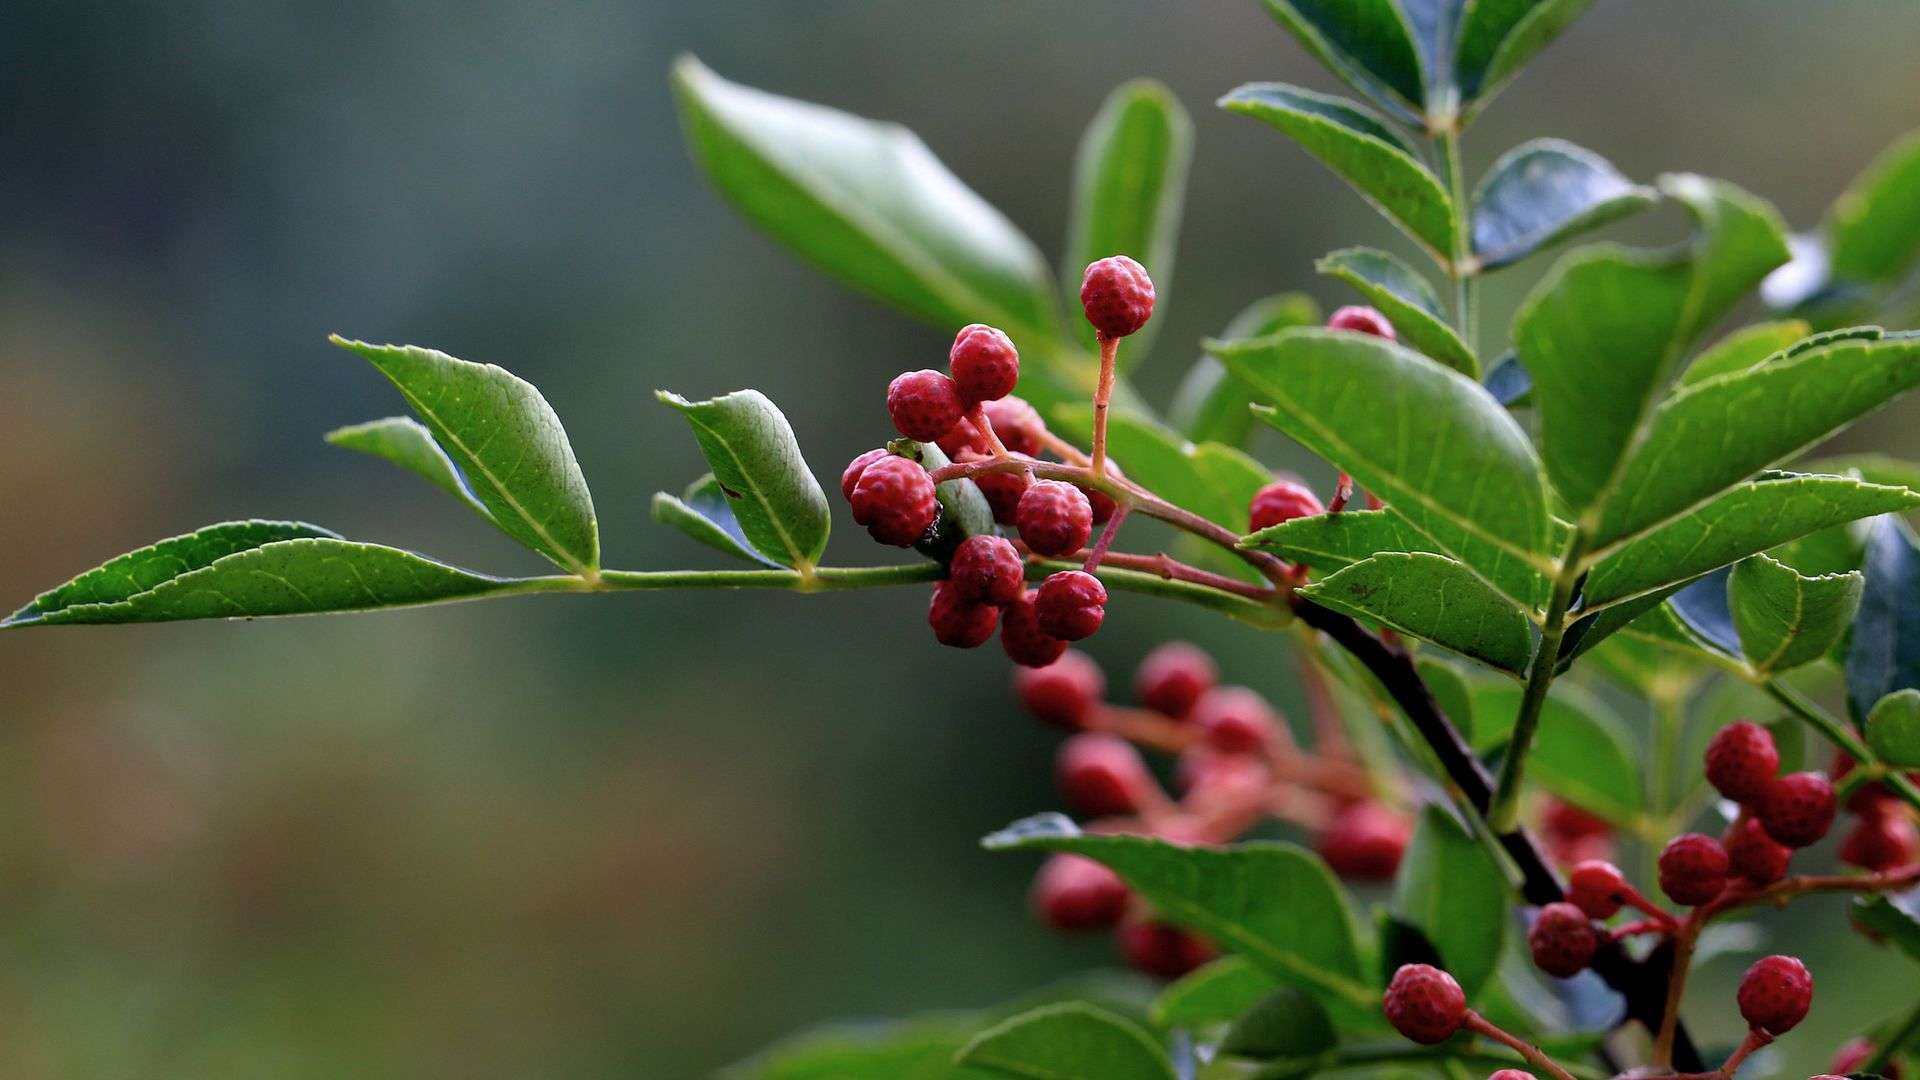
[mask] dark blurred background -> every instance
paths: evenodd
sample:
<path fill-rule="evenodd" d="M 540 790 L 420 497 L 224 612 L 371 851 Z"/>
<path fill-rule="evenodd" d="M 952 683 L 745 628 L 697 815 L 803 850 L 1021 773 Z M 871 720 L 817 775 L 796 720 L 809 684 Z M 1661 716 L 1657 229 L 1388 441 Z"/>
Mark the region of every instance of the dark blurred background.
<path fill-rule="evenodd" d="M 1164 78 L 1195 115 L 1198 151 L 1177 272 L 1145 388 L 1162 401 L 1204 336 L 1256 296 L 1299 286 L 1338 302 L 1310 260 L 1335 246 L 1400 243 L 1340 182 L 1274 133 L 1210 108 L 1226 88 L 1262 77 L 1332 85 L 1252 0 L 908 3 L 80 2 L 15 1 L 0 16 L 0 594 L 6 607 L 118 552 L 219 519 L 291 516 L 502 573 L 541 565 L 412 477 L 318 441 L 333 426 L 403 411 L 391 388 L 324 335 L 420 343 L 507 366 L 539 384 L 566 422 L 594 489 L 611 566 L 711 566 L 711 554 L 647 520 L 647 498 L 704 470 L 683 424 L 651 399 L 656 386 L 702 396 L 752 384 L 783 405 L 822 476 L 884 435 L 884 379 L 943 357 L 946 338 L 845 292 L 774 248 L 705 188 L 686 158 L 666 84 L 669 61 L 690 50 L 728 78 L 910 124 L 959 175 L 1057 254 L 1074 142 L 1109 88 L 1134 74 Z M 1056 941 L 1024 918 L 1026 859 L 982 855 L 978 835 L 1054 801 L 1046 779 L 1052 739 L 1013 713 L 998 650 L 955 654 L 926 640 L 922 589 L 817 597 L 711 594 L 535 599 L 361 617 L 5 634 L 0 658 L 0 1076 L 694 1076 L 823 1019 L 984 1004 L 1106 959 L 1104 944 Z M 1470 137 L 1473 166 L 1536 133 L 1573 138 L 1641 179 L 1674 168 L 1725 176 L 1772 198 L 1802 227 L 1879 148 L 1920 121 L 1920 17 L 1911 0 L 1605 0 L 1503 98 Z M 1127 598 L 1091 650 L 1120 682 L 1152 640 L 1179 633 L 1218 647 L 1229 677 L 1292 698 L 1269 641 L 1155 602 Z M 1810 1028 L 1837 1033 L 1891 1008 L 1872 981 L 1826 980 Z M 1487 325 L 1496 333 L 1537 263 L 1498 279 Z M 1913 424 L 1883 417 L 1853 443 L 1914 450 Z M 1800 947 L 1851 964 L 1865 947 L 1808 928 Z M 873 549 L 841 515 L 836 561 L 873 561 Z M 1732 1001 L 1702 992 L 1701 1025 L 1731 1033 Z M 1802 1075 L 1831 1042 L 1789 1041 Z M 1643 234 L 1676 236 L 1677 218 L 1654 217 Z"/>

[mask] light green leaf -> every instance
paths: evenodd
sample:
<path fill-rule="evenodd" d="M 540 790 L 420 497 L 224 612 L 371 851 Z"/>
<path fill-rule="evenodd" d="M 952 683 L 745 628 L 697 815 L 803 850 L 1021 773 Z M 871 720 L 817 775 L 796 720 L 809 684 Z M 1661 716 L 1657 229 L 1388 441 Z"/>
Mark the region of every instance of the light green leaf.
<path fill-rule="evenodd" d="M 1168 985 L 1154 1002 L 1150 1016 L 1153 1023 L 1162 1028 L 1207 1026 L 1237 1018 L 1281 985 L 1243 956 L 1229 955 L 1215 960 Z"/>
<path fill-rule="evenodd" d="M 1884 696 L 1873 707 L 1866 721 L 1866 740 L 1881 763 L 1896 769 L 1920 769 L 1920 690 L 1908 688 Z"/>
<path fill-rule="evenodd" d="M 460 500 L 472 510 L 491 522 L 492 515 L 474 494 L 449 457 L 423 425 L 408 417 L 388 417 L 336 429 L 325 434 L 324 438 L 328 443 L 384 459 L 418 475 Z"/>
<path fill-rule="evenodd" d="M 980 1033 L 956 1054 L 956 1064 L 986 1069 L 1002 1075 L 1033 1080 L 1174 1080 L 1175 1073 L 1164 1051 L 1150 1036 L 1128 1021 L 1087 1004 L 1070 1002 L 1045 1006 L 1013 1018 Z"/>
<path fill-rule="evenodd" d="M 1192 124 L 1185 110 L 1169 89 L 1155 80 L 1137 79 L 1119 86 L 1106 100 L 1081 140 L 1075 168 L 1069 230 L 1061 270 L 1066 293 L 1076 297 L 1087 264 L 1114 254 L 1128 255 L 1146 267 L 1154 283 L 1157 301 L 1163 307 L 1170 291 L 1187 174 L 1192 155 Z M 1137 363 L 1159 322 L 1150 321 L 1120 354 L 1124 363 Z M 1074 319 L 1086 348 L 1095 348 L 1092 326 L 1083 319 Z"/>
<path fill-rule="evenodd" d="M 835 1024 L 787 1039 L 745 1062 L 721 1071 L 722 1080 L 991 1080 L 1002 1074 L 954 1065 L 954 1056 L 975 1032 L 980 1020 L 969 1014 L 928 1016 L 897 1022 Z"/>
<path fill-rule="evenodd" d="M 1900 280 L 1920 256 L 1920 132 L 1914 131 L 1879 156 L 1835 203 L 1827 221 L 1832 274 L 1837 278 L 1894 284 Z"/>
<path fill-rule="evenodd" d="M 956 542 L 969 536 L 993 534 L 995 525 L 990 505 L 974 481 L 967 478 L 958 478 L 936 485 L 935 492 L 940 505 L 940 518 L 935 532 L 954 531 Z M 924 468 L 931 472 L 950 464 L 948 457 L 937 445 L 930 443 L 914 443 Z"/>
<path fill-rule="evenodd" d="M 1429 656 L 1424 656 L 1415 661 L 1417 670 L 1443 713 L 1462 736 L 1470 739 L 1473 728 L 1473 708 L 1468 681 L 1456 665 Z"/>
<path fill-rule="evenodd" d="M 1728 599 L 1741 649 L 1752 669 L 1761 673 L 1785 671 L 1816 661 L 1828 653 L 1846 632 L 1860 601 L 1864 578 L 1858 571 L 1832 575 L 1806 576 L 1762 553 L 1735 563 L 1728 585 Z"/>
<path fill-rule="evenodd" d="M 1297 39 L 1308 52 L 1355 89 L 1409 123 L 1418 121 L 1425 100 L 1427 80 L 1410 26 L 1394 0 L 1262 0 L 1270 14 Z"/>
<path fill-rule="evenodd" d="M 694 540 L 739 559 L 771 567 L 781 565 L 762 555 L 752 547 L 717 480 L 709 473 L 698 479 L 678 498 L 665 492 L 655 492 L 650 513 L 655 521 L 673 526 Z"/>
<path fill-rule="evenodd" d="M 1271 552 L 1290 562 L 1301 563 L 1322 571 L 1335 571 L 1383 552 L 1436 552 L 1436 545 L 1403 519 L 1387 511 L 1345 510 L 1339 512 L 1294 519 L 1253 533 L 1244 538 L 1241 545 Z"/>
<path fill-rule="evenodd" d="M 1434 643 L 1516 675 L 1524 672 L 1532 654 L 1530 623 L 1517 608 L 1459 562 L 1441 555 L 1422 553 L 1382 553 L 1350 566 L 1299 590 L 1318 603 Z"/>
<path fill-rule="evenodd" d="M 1717 377 L 1679 391 L 1653 412 L 1644 438 L 1622 468 L 1616 497 L 1608 504 L 1595 537 L 1598 545 L 1645 531 L 1681 515 L 1763 468 L 1796 456 L 1920 383 L 1920 340 L 1891 336 L 1879 341 L 1843 340 L 1735 374 Z"/>
<path fill-rule="evenodd" d="M 1173 426 L 1195 441 L 1210 440 L 1237 447 L 1245 444 L 1253 426 L 1249 406 L 1254 399 L 1250 388 L 1227 374 L 1223 365 L 1212 355 L 1204 355 L 1195 362 L 1178 389 L 1170 414 Z M 1217 340 L 1234 341 L 1265 336 L 1289 327 L 1318 325 L 1321 321 L 1320 309 L 1313 299 L 1297 292 L 1266 297 L 1246 307 L 1230 321 Z"/>
<path fill-rule="evenodd" d="M 1282 131 L 1351 184 L 1444 265 L 1454 249 L 1454 224 L 1451 201 L 1437 177 L 1420 161 L 1411 146 L 1378 115 L 1353 102 L 1280 83 L 1257 83 L 1240 86 L 1219 101 L 1222 108 L 1258 119 Z"/>
<path fill-rule="evenodd" d="M 1127 478 L 1172 503 L 1236 532 L 1246 529 L 1252 492 L 1272 480 L 1272 474 L 1256 461 L 1238 450 L 1216 444 L 1195 446 L 1175 432 L 1145 417 L 1120 415 L 1108 418 L 1108 454 L 1121 466 Z M 1057 428 L 1084 439 L 1091 433 L 1092 417 L 1089 406 L 1064 406 L 1054 411 Z"/>
<path fill-rule="evenodd" d="M 1475 257 L 1486 270 L 1505 266 L 1653 205 L 1659 197 L 1653 189 L 1634 184 L 1605 159 L 1582 147 L 1557 139 L 1535 139 L 1514 148 L 1495 161 L 1473 196 L 1472 245 Z"/>
<path fill-rule="evenodd" d="M 1920 961 L 1920 894 L 1910 891 L 1900 894 L 1857 900 L 1851 909 L 1851 921 L 1883 938 L 1912 960 Z"/>
<path fill-rule="evenodd" d="M 1486 849 L 1449 814 L 1435 804 L 1422 807 L 1414 836 L 1398 867 L 1393 896 L 1393 909 L 1401 920 L 1419 929 L 1440 954 L 1444 968 L 1456 979 L 1472 1002 L 1495 972 L 1505 936 L 1512 890 L 1503 870 Z"/>
<path fill-rule="evenodd" d="M 1825 457 L 1808 462 L 1803 466 L 1810 471 L 1841 474 L 1857 473 L 1866 481 L 1877 484 L 1906 487 L 1920 492 L 1920 464 L 1895 458 L 1889 455 L 1876 453 L 1859 453 Z"/>
<path fill-rule="evenodd" d="M 1624 724 L 1598 699 L 1565 682 L 1556 683 L 1543 708 L 1539 728 L 1527 760 L 1528 777 L 1546 789 L 1616 824 L 1628 824 L 1644 809 L 1640 762 Z M 1473 689 L 1475 724 L 1471 745 L 1483 754 L 1504 744 L 1510 735 L 1523 690 L 1519 685 L 1495 680 L 1478 680 Z"/>
<path fill-rule="evenodd" d="M 1203 933 L 1225 950 L 1241 954 L 1274 977 L 1315 993 L 1331 1005 L 1336 1003 L 1371 1012 L 1377 1008 L 1377 993 L 1364 970 L 1353 911 L 1329 870 L 1315 855 L 1288 844 L 1252 842 L 1225 849 L 1184 847 L 1140 836 L 1082 835 L 1065 817 L 1049 813 L 1018 822 L 982 841 L 987 849 L 1065 851 L 1088 856 L 1109 866 L 1163 917 Z"/>
<path fill-rule="evenodd" d="M 1233 1022 L 1221 1040 L 1218 1052 L 1228 1055 L 1263 1059 L 1309 1057 L 1323 1053 L 1337 1044 L 1338 1036 L 1328 1012 L 1317 1000 L 1298 988 L 1288 986 L 1277 989 L 1259 1001 Z"/>
<path fill-rule="evenodd" d="M 698 403 L 662 390 L 657 398 L 686 417 L 723 493 L 731 500 L 745 536 L 765 557 L 798 570 L 816 565 L 825 547 L 831 525 L 825 493 L 809 470 L 786 418 L 770 400 L 756 390 L 744 390 Z"/>
<path fill-rule="evenodd" d="M 1761 364 L 1805 338 L 1812 330 L 1804 320 L 1788 319 L 1757 324 L 1734 331 L 1696 357 L 1681 374 L 1678 383 L 1684 387 L 1715 376 L 1746 370 Z"/>
<path fill-rule="evenodd" d="M 1317 271 L 1349 283 L 1389 318 L 1401 340 L 1428 356 L 1473 378 L 1479 378 L 1480 365 L 1476 357 L 1447 322 L 1438 297 L 1431 285 L 1420 273 L 1391 254 L 1376 249 L 1360 247 L 1333 252 L 1316 262 Z"/>
<path fill-rule="evenodd" d="M 1848 477 L 1769 472 L 1741 484 L 1655 530 L 1636 535 L 1593 553 L 1594 564 L 1583 591 L 1589 611 L 1688 579 L 1827 528 L 1862 518 L 1920 506 L 1920 496 L 1904 488 L 1868 484 Z"/>
<path fill-rule="evenodd" d="M 1455 56 L 1455 72 L 1463 100 L 1479 109 L 1513 79 L 1537 51 L 1545 47 L 1587 10 L 1593 0 L 1471 0 L 1463 14 Z"/>
<path fill-rule="evenodd" d="M 1235 447 L 1215 442 L 1203 442 L 1193 446 L 1189 453 L 1202 479 L 1209 485 L 1234 509 L 1228 520 L 1221 523 L 1238 532 L 1247 527 L 1250 504 L 1255 494 L 1274 480 L 1274 474 L 1261 462 Z"/>
<path fill-rule="evenodd" d="M 534 385 L 495 365 L 471 363 L 431 349 L 350 341 L 335 335 L 329 340 L 365 358 L 387 376 L 459 470 L 502 531 L 572 573 L 591 575 L 599 569 L 599 538 L 591 495 L 560 420 Z"/>

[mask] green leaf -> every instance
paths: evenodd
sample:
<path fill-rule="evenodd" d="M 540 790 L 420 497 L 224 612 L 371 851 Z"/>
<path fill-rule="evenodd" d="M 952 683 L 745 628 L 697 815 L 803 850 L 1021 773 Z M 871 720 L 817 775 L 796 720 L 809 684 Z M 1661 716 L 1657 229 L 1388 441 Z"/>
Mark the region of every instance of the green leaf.
<path fill-rule="evenodd" d="M 1808 577 L 1761 553 L 1735 564 L 1728 586 L 1729 603 L 1743 654 L 1755 672 L 1767 673 L 1790 670 L 1822 658 L 1841 640 L 1859 605 L 1864 577 L 1858 572 Z"/>
<path fill-rule="evenodd" d="M 830 527 L 830 513 L 824 492 L 809 470 L 786 418 L 770 400 L 756 390 L 743 390 L 697 403 L 667 391 L 656 392 L 658 399 L 685 416 L 724 494 L 730 499 L 745 536 L 760 553 L 781 564 L 801 570 L 816 565 L 826 545 Z"/>
<path fill-rule="evenodd" d="M 1418 158 L 1413 148 L 1378 115 L 1351 101 L 1279 83 L 1257 83 L 1240 86 L 1219 101 L 1222 108 L 1258 119 L 1282 131 L 1346 180 L 1444 265 L 1454 249 L 1454 222 L 1451 202 L 1440 182 Z"/>
<path fill-rule="evenodd" d="M 1192 446 L 1188 452 L 1200 476 L 1235 511 L 1224 524 L 1237 531 L 1247 527 L 1251 500 L 1260 489 L 1273 482 L 1274 474 L 1261 462 L 1235 447 L 1215 442 L 1202 442 Z"/>
<path fill-rule="evenodd" d="M 1298 518 L 1253 533 L 1244 538 L 1241 546 L 1254 547 L 1322 571 L 1338 570 L 1383 552 L 1436 552 L 1436 545 L 1402 518 L 1387 511 L 1345 511 Z"/>
<path fill-rule="evenodd" d="M 1357 90 L 1409 123 L 1418 121 L 1426 96 L 1426 80 L 1411 29 L 1394 0 L 1263 0 L 1270 14 L 1325 66 Z"/>
<path fill-rule="evenodd" d="M 1512 891 L 1503 870 L 1486 849 L 1447 812 L 1435 804 L 1422 807 L 1414 836 L 1397 869 L 1392 905 L 1399 918 L 1420 930 L 1441 956 L 1443 969 L 1453 975 L 1472 1002 L 1495 972 L 1504 940 Z"/>
<path fill-rule="evenodd" d="M 1210 440 L 1237 447 L 1244 444 L 1252 428 L 1252 389 L 1228 375 L 1218 358 L 1205 354 L 1194 363 L 1178 389 L 1170 414 L 1174 426 L 1196 441 Z M 1251 304 L 1228 323 L 1218 340 L 1231 341 L 1263 337 L 1289 327 L 1318 325 L 1322 317 L 1318 306 L 1312 298 L 1296 292 L 1271 296 Z"/>
<path fill-rule="evenodd" d="M 388 377 L 465 478 L 503 532 L 572 573 L 592 576 L 599 568 L 599 538 L 591 494 L 559 419 L 537 388 L 496 365 L 467 362 L 437 351 L 411 346 L 375 345 L 334 336 L 330 340 L 366 359 Z"/>
<path fill-rule="evenodd" d="M 785 1040 L 747 1061 L 719 1073 L 724 1080 L 987 1080 L 1000 1074 L 953 1065 L 954 1056 L 972 1035 L 979 1021 L 967 1013 L 888 1023 L 836 1024 Z"/>
<path fill-rule="evenodd" d="M 665 492 L 655 492 L 651 509 L 655 521 L 675 527 L 694 540 L 739 559 L 771 567 L 781 565 L 762 555 L 752 547 L 717 480 L 709 472 L 694 482 L 677 498 Z"/>
<path fill-rule="evenodd" d="M 936 485 L 935 492 L 940 505 L 940 517 L 936 527 L 937 532 L 953 531 L 955 544 L 969 536 L 993 534 L 995 526 L 990 505 L 974 481 L 967 478 L 958 478 Z M 914 443 L 924 468 L 933 472 L 951 463 L 948 457 L 937 445 L 930 443 Z"/>
<path fill-rule="evenodd" d="M 1314 998 L 1291 986 L 1277 989 L 1259 1001 L 1231 1024 L 1219 1045 L 1219 1053 L 1252 1058 L 1307 1057 L 1326 1052 L 1338 1043 L 1338 1035 L 1326 1009 Z"/>
<path fill-rule="evenodd" d="M 1920 132 L 1914 131 L 1879 156 L 1835 203 L 1826 222 L 1832 271 L 1834 277 L 1892 284 L 1901 280 L 1920 255 Z"/>
<path fill-rule="evenodd" d="M 1503 88 L 1537 52 L 1551 42 L 1590 7 L 1593 0 L 1472 0 L 1464 11 L 1455 52 L 1455 74 L 1464 101 L 1482 106 Z"/>
<path fill-rule="evenodd" d="M 1605 159 L 1581 147 L 1558 139 L 1536 139 L 1513 148 L 1496 161 L 1479 185 L 1473 198 L 1472 245 L 1475 257 L 1485 269 L 1497 269 L 1653 205 L 1659 196 L 1653 189 L 1634 184 Z"/>
<path fill-rule="evenodd" d="M 1920 506 L 1920 496 L 1904 488 L 1868 484 L 1848 477 L 1787 473 L 1768 473 L 1741 484 L 1659 528 L 1618 541 L 1592 554 L 1593 565 L 1582 593 L 1590 610 L 1671 585 L 1830 527 L 1861 518 Z"/>
<path fill-rule="evenodd" d="M 1805 467 L 1810 471 L 1841 474 L 1856 473 L 1869 483 L 1905 487 L 1920 492 L 1920 465 L 1879 453 L 1860 453 L 1825 457 L 1806 463 Z"/>
<path fill-rule="evenodd" d="M 1866 740 L 1881 763 L 1896 769 L 1920 769 L 1920 690 L 1909 688 L 1884 696 L 1871 710 L 1866 723 Z"/>
<path fill-rule="evenodd" d="M 1891 515 L 1876 520 L 1868 536 L 1861 568 L 1865 576 L 1865 591 L 1849 637 L 1849 645 L 1844 666 L 1850 712 L 1855 718 L 1864 717 L 1888 693 L 1920 687 L 1920 543 L 1902 519 Z"/>
<path fill-rule="evenodd" d="M 1473 707 L 1468 680 L 1455 665 L 1428 656 L 1419 658 L 1416 663 L 1419 673 L 1441 710 L 1462 736 L 1470 739 L 1473 728 Z"/>
<path fill-rule="evenodd" d="M 249 522 L 215 526 L 122 557 L 41 597 L 0 625 L 152 622 L 220 618 L 250 618 L 412 606 L 527 590 L 526 582 L 475 574 L 395 548 L 345 541 L 316 528 L 285 523 Z M 301 538 L 255 542 L 205 562 L 205 556 L 218 548 L 243 543 L 242 530 L 272 531 L 277 527 L 305 532 Z"/>
<path fill-rule="evenodd" d="M 1363 966 L 1356 922 L 1349 903 L 1323 862 L 1307 851 L 1285 843 L 1251 842 L 1224 849 L 1184 847 L 1139 836 L 1083 835 L 1061 814 L 1044 814 L 1018 822 L 982 841 L 988 850 L 1036 850 L 1076 852 L 1108 865 L 1163 917 L 1203 933 L 1225 950 L 1241 954 L 1274 977 L 1317 994 L 1323 1001 L 1371 1012 L 1377 1009 L 1376 992 Z"/>
<path fill-rule="evenodd" d="M 1528 776 L 1544 788 L 1617 824 L 1630 824 L 1644 807 L 1641 778 L 1642 766 L 1624 724 L 1600 700 L 1565 682 L 1555 684 L 1542 710 L 1539 728 L 1527 760 Z M 1511 733 L 1523 690 L 1518 685 L 1495 680 L 1478 680 L 1473 689 L 1475 724 L 1471 745 L 1483 754 L 1504 744 Z"/>
<path fill-rule="evenodd" d="M 991 1070 L 999 1074 L 1033 1080 L 1071 1080 L 1077 1078 L 1108 1080 L 1174 1080 L 1175 1073 L 1164 1051 L 1147 1034 L 1128 1021 L 1090 1005 L 1070 1002 L 1044 1006 L 1013 1018 L 980 1033 L 957 1053 L 955 1063 Z"/>
<path fill-rule="evenodd" d="M 1258 414 L 1318 455 L 1351 473 L 1360 485 L 1378 494 L 1408 521 L 1512 595 L 1515 576 L 1536 577 L 1551 536 L 1543 478 L 1532 445 L 1513 417 L 1477 383 L 1403 347 L 1377 338 L 1322 330 L 1294 329 L 1255 341 L 1209 345 L 1230 369 L 1274 407 Z M 1530 603 L 1537 591 L 1530 588 L 1514 599 Z"/>
<path fill-rule="evenodd" d="M 1920 961 L 1920 894 L 1910 890 L 1892 897 L 1881 896 L 1855 901 L 1852 912 L 1853 921 L 1891 943 L 1913 960 Z"/>
<path fill-rule="evenodd" d="M 1075 168 L 1069 230 L 1061 270 L 1067 295 L 1076 296 L 1087 264 L 1113 254 L 1124 254 L 1143 264 L 1153 279 L 1158 303 L 1164 305 L 1170 289 L 1186 180 L 1192 153 L 1192 123 L 1171 90 L 1155 80 L 1137 79 L 1119 86 L 1106 100 L 1081 140 Z M 1149 322 L 1122 353 L 1123 362 L 1137 362 L 1146 352 L 1145 341 L 1159 323 Z M 1096 347 L 1092 327 L 1083 319 L 1074 319 L 1086 348 Z"/>
<path fill-rule="evenodd" d="M 1678 384 L 1682 386 L 1693 384 L 1715 376 L 1746 370 L 1759 365 L 1805 338 L 1812 329 L 1804 320 L 1789 319 L 1757 324 L 1734 331 L 1695 358 L 1680 376 Z"/>
<path fill-rule="evenodd" d="M 1333 252 L 1316 262 L 1317 271 L 1349 283 L 1387 316 L 1400 338 L 1415 349 L 1473 378 L 1479 378 L 1479 361 L 1453 328 L 1448 324 L 1439 299 L 1430 283 L 1417 271 L 1389 253 L 1372 248 L 1358 247 Z"/>
<path fill-rule="evenodd" d="M 1336 610 L 1382 624 L 1517 675 L 1524 673 L 1532 652 L 1530 625 L 1520 610 L 1462 564 L 1446 556 L 1426 553 L 1382 553 L 1340 570 L 1299 590 L 1301 594 Z"/>
<path fill-rule="evenodd" d="M 1622 467 L 1616 495 L 1608 504 L 1596 532 L 1596 546 L 1647 530 L 1687 512 L 1757 471 L 1796 456 L 1920 383 L 1920 340 L 1890 336 L 1879 341 L 1842 340 L 1738 373 L 1717 377 L 1679 391 L 1653 411 L 1642 440 Z"/>
<path fill-rule="evenodd" d="M 336 429 L 325 434 L 324 438 L 328 443 L 384 459 L 418 475 L 461 501 L 491 523 L 492 515 L 475 495 L 444 450 L 422 424 L 408 417 L 388 417 Z"/>
<path fill-rule="evenodd" d="M 1201 1027 L 1234 1019 L 1271 994 L 1280 984 L 1243 956 L 1229 955 L 1215 960 L 1169 984 L 1154 1002 L 1150 1016 L 1152 1022 L 1160 1028 Z"/>

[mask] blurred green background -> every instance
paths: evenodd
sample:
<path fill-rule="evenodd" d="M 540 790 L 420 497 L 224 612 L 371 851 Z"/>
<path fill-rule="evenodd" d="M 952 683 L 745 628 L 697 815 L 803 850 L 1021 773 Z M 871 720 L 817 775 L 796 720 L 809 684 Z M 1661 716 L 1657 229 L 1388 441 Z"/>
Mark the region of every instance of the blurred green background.
<path fill-rule="evenodd" d="M 1056 253 L 1074 142 L 1107 90 L 1134 74 L 1164 78 L 1196 116 L 1198 150 L 1178 268 L 1144 386 L 1162 401 L 1204 336 L 1257 296 L 1299 286 L 1339 303 L 1310 260 L 1339 245 L 1402 243 L 1336 180 L 1275 134 L 1210 107 L 1233 84 L 1261 77 L 1332 86 L 1252 1 L 564 3 L 175 0 L 172 4 L 18 1 L 0 23 L 0 598 L 8 607 L 112 554 L 219 519 L 291 516 L 497 572 L 538 571 L 537 561 L 410 476 L 319 442 L 332 426 L 402 411 L 391 388 L 324 334 L 413 342 L 508 366 L 539 384 L 565 421 L 594 488 L 610 565 L 711 566 L 711 554 L 647 520 L 647 497 L 704 471 L 684 424 L 651 400 L 656 386 L 702 396 L 752 384 L 783 405 L 823 477 L 886 434 L 882 386 L 897 370 L 939 364 L 947 338 L 843 291 L 772 247 L 703 186 L 685 156 L 666 84 L 670 59 L 690 49 L 728 78 L 910 124 L 959 175 Z M 795 1028 L 829 1018 L 984 1004 L 1106 959 L 1105 943 L 1056 941 L 1024 918 L 1025 859 L 984 856 L 977 836 L 1054 802 L 1046 780 L 1052 740 L 1013 712 L 1001 656 L 933 648 L 916 589 L 802 599 L 761 593 L 530 599 L 364 617 L 6 634 L 0 656 L 0 1076 L 698 1076 Z M 1920 17 L 1911 0 L 1605 0 L 1510 91 L 1470 137 L 1472 166 L 1537 133 L 1573 138 L 1640 178 L 1682 168 L 1728 177 L 1773 199 L 1803 227 L 1883 144 L 1920 122 Z M 1119 682 L 1154 639 L 1190 635 L 1219 648 L 1228 676 L 1291 700 L 1287 669 L 1254 633 L 1125 597 L 1091 650 Z M 1807 1036 L 1783 1044 L 1803 1076 L 1841 1032 L 1883 1013 L 1914 971 L 1880 959 L 1887 979 L 1826 979 Z M 1839 935 L 1838 901 L 1814 901 L 1812 916 L 1778 930 L 1827 970 L 1859 971 L 1866 947 Z M 1850 437 L 1852 445 L 1916 450 L 1911 405 Z M 1496 331 L 1539 263 L 1498 278 L 1487 325 Z M 1703 989 L 1695 1015 L 1711 1035 L 1734 1031 L 1731 996 Z M 875 561 L 836 501 L 836 561 Z M 1677 217 L 1657 216 L 1627 235 L 1677 236 Z"/>

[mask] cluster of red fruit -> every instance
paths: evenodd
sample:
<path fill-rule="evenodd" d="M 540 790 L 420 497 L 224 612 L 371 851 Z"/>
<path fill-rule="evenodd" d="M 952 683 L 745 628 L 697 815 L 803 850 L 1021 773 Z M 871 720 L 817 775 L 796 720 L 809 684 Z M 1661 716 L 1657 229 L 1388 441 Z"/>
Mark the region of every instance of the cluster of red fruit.
<path fill-rule="evenodd" d="M 1341 746 L 1324 737 L 1313 754 L 1295 746 L 1284 718 L 1262 695 L 1242 686 L 1220 685 L 1217 664 L 1201 649 L 1185 642 L 1170 642 L 1149 653 L 1135 675 L 1136 709 L 1107 703 L 1105 676 L 1089 657 L 1071 649 L 1050 665 L 1016 672 L 1016 689 L 1025 708 L 1041 721 L 1070 730 L 1056 758 L 1056 779 L 1068 805 L 1086 818 L 1089 832 L 1144 834 L 1184 845 L 1231 842 L 1268 817 L 1282 817 L 1317 829 L 1317 849 L 1335 871 L 1352 878 L 1377 880 L 1392 877 L 1411 835 L 1408 820 L 1370 797 L 1370 782 Z M 1191 933 L 1158 921 L 1111 870 L 1090 859 L 1067 854 L 1051 856 L 1035 878 L 1031 899 L 1038 917 L 1062 932 L 1116 927 L 1120 953 L 1131 966 L 1156 976 L 1174 979 L 1214 955 L 1211 946 Z M 1177 799 L 1169 796 L 1151 772 L 1135 742 L 1177 754 Z"/>

